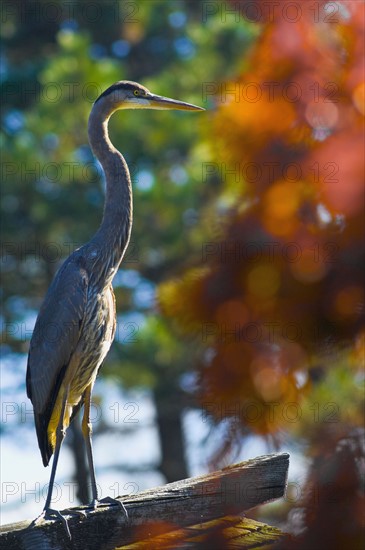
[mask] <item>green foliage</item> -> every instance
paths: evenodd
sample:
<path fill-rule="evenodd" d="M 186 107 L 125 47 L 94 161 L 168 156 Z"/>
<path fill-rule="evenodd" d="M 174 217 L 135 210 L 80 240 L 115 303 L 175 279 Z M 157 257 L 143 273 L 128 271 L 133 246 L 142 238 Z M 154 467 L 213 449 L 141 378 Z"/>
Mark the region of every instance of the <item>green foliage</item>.
<path fill-rule="evenodd" d="M 299 421 L 292 424 L 293 434 L 307 444 L 310 440 L 312 445 L 320 441 L 325 433 L 330 434 L 334 439 L 336 432 L 338 440 L 355 427 L 361 428 L 363 424 L 363 411 L 364 397 L 363 386 L 360 382 L 362 377 L 359 365 L 349 358 L 348 349 L 340 353 L 338 349 L 336 355 L 332 357 L 331 367 L 326 371 L 321 368 L 322 376 L 312 388 L 310 393 L 306 396 L 301 404 Z"/>
<path fill-rule="evenodd" d="M 36 312 L 54 273 L 67 255 L 90 238 L 100 223 L 104 196 L 101 169 L 94 161 L 87 142 L 87 119 L 93 101 L 103 89 L 119 79 L 137 79 L 159 94 L 202 104 L 202 82 L 219 80 L 234 72 L 244 50 L 256 34 L 254 27 L 246 24 L 236 25 L 232 17 L 222 24 L 218 14 L 202 24 L 202 3 L 136 2 L 136 13 L 128 18 L 122 2 L 119 7 L 124 17 L 121 27 L 108 4 L 102 6 L 103 25 L 86 20 L 82 5 L 75 5 L 75 20 L 70 23 L 60 1 L 62 20 L 50 30 L 41 14 L 37 22 L 30 13 L 28 21 L 18 6 L 7 23 L 3 36 L 9 63 L 4 85 L 4 116 L 21 120 L 17 127 L 4 123 L 2 138 L 4 144 L 3 159 L 7 167 L 3 184 L 3 240 L 8 243 L 3 269 L 4 292 L 3 296 L 4 314 L 7 322 L 23 321 Z M 202 208 L 213 191 L 201 184 L 201 167 L 208 153 L 199 141 L 206 114 L 125 111 L 114 116 L 110 123 L 110 134 L 115 146 L 121 150 L 129 163 L 134 189 L 135 218 L 131 245 L 121 270 L 137 270 L 141 276 L 135 288 L 117 284 L 117 307 L 125 315 L 138 312 L 149 317 L 146 326 L 139 325 L 139 344 L 130 347 L 116 342 L 114 354 L 110 356 L 111 370 L 130 384 L 153 384 L 156 377 L 156 365 L 163 364 L 164 336 L 157 327 L 161 321 L 152 301 L 145 304 L 135 300 L 141 286 L 147 284 L 153 293 L 156 285 L 181 269 L 200 248 L 194 233 Z M 122 58 L 112 54 L 116 39 L 129 43 L 130 53 Z M 4 335 L 11 349 L 27 351 L 27 341 Z M 149 326 L 155 328 L 154 345 L 156 360 L 151 361 Z M 33 33 L 31 50 L 23 39 L 35 23 L 39 32 Z M 35 2 L 34 13 L 42 14 L 42 3 Z M 15 66 L 15 54 L 19 65 L 29 69 L 21 73 Z M 123 368 L 113 368 L 116 354 Z M 24 89 L 32 89 L 35 93 L 23 94 Z M 180 366 L 175 368 L 177 376 L 184 368 Z M 17 89 L 16 97 L 8 91 Z"/>

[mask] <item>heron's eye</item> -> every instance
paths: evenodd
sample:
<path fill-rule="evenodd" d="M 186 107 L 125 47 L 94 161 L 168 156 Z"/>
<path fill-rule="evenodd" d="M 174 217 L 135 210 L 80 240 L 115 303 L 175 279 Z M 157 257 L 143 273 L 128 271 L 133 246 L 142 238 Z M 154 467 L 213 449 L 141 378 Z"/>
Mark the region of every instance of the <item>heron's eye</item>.
<path fill-rule="evenodd" d="M 137 90 L 134 90 L 134 95 L 136 96 L 140 95 L 140 94 L 139 90 L 135 89 Z"/>

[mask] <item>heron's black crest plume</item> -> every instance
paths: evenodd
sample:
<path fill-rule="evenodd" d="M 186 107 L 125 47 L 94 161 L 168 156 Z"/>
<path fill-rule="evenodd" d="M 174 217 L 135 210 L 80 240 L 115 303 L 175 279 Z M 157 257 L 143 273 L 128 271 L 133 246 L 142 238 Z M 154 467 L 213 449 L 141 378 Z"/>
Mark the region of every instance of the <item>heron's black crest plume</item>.
<path fill-rule="evenodd" d="M 99 102 L 102 98 L 107 96 L 114 92 L 130 90 L 132 92 L 137 89 L 141 90 L 149 94 L 149 90 L 137 82 L 123 80 L 114 84 L 108 88 L 96 99 L 95 103 Z"/>

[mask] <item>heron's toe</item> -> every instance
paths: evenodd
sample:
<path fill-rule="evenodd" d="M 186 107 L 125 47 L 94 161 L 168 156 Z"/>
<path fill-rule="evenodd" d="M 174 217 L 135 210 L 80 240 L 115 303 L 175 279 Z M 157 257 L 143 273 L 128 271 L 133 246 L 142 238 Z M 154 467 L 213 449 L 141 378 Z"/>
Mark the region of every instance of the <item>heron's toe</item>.
<path fill-rule="evenodd" d="M 128 513 L 122 501 L 118 499 L 110 497 L 105 497 L 98 502 L 101 504 L 106 504 L 110 506 L 114 506 L 112 505 L 118 506 L 122 509 L 128 520 Z"/>
<path fill-rule="evenodd" d="M 32 521 L 29 527 L 32 527 L 38 524 L 42 519 L 46 521 L 59 520 L 61 521 L 68 536 L 71 540 L 71 533 L 68 524 L 67 520 L 61 512 L 57 510 L 49 508 L 45 508 L 39 516 Z"/>

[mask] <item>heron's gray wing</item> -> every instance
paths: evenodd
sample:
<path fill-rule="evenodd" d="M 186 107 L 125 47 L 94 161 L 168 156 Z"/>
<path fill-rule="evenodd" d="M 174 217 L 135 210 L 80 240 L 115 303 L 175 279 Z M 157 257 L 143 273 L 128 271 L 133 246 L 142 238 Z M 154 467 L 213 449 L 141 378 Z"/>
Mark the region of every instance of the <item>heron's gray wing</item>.
<path fill-rule="evenodd" d="M 78 342 L 85 311 L 87 297 L 88 279 L 82 256 L 76 253 L 69 257 L 57 273 L 48 291 L 38 316 L 30 344 L 27 371 L 27 393 L 33 404 L 35 414 L 46 414 L 46 410 L 52 409 L 69 362 Z"/>

